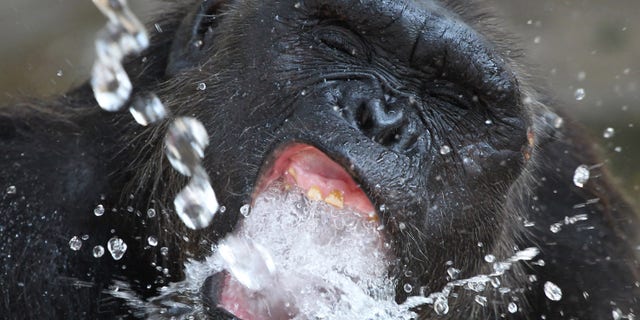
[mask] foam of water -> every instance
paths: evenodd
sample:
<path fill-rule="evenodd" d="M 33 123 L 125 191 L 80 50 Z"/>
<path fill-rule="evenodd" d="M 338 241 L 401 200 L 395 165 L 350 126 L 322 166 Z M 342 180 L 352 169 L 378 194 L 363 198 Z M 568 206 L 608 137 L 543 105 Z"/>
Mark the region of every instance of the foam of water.
<path fill-rule="evenodd" d="M 128 290 L 126 284 L 118 283 L 111 292 L 115 296 L 125 299 L 138 315 L 156 319 L 201 317 L 204 312 L 199 296 L 206 277 L 224 270 L 239 277 L 230 281 L 236 284 L 224 294 L 235 295 L 244 302 L 259 316 L 266 317 L 275 310 L 286 310 L 287 316 L 293 319 L 411 319 L 417 316 L 408 310 L 410 306 L 399 305 L 394 302 L 396 282 L 388 277 L 388 271 L 391 261 L 383 235 L 376 229 L 377 222 L 369 221 L 356 212 L 337 209 L 323 202 L 312 201 L 306 198 L 300 190 L 287 190 L 283 185 L 276 183 L 258 197 L 250 213 L 241 223 L 237 231 L 223 240 L 204 261 L 188 261 L 185 270 L 186 280 L 163 288 L 161 295 L 148 301 L 141 300 Z M 264 307 L 265 302 L 275 304 Z"/>

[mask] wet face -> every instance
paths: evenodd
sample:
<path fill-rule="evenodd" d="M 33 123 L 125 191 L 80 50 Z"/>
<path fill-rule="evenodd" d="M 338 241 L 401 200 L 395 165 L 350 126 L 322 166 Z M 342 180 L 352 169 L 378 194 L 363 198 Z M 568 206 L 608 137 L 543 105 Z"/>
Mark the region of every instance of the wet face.
<path fill-rule="evenodd" d="M 521 175 L 528 153 L 527 131 L 530 121 L 522 106 L 518 83 L 509 66 L 488 40 L 435 1 L 334 1 L 312 0 L 304 1 L 207 1 L 184 20 L 173 46 L 167 72 L 177 76 L 187 75 L 194 83 L 205 82 L 208 88 L 197 95 L 187 109 L 206 125 L 213 143 L 207 151 L 207 167 L 221 202 L 227 209 L 226 218 L 215 218 L 212 227 L 220 237 L 245 234 L 257 223 L 240 215 L 240 206 L 252 204 L 255 212 L 258 199 L 278 186 L 278 192 L 304 195 L 309 201 L 321 203 L 331 210 L 354 212 L 358 220 L 372 224 L 382 240 L 365 250 L 380 251 L 385 274 L 395 282 L 395 300 L 400 302 L 420 289 L 431 292 L 445 284 L 447 265 L 461 266 L 464 272 L 474 272 L 483 254 L 477 249 L 479 244 L 488 248 L 496 246 L 505 220 L 500 210 L 510 186 Z M 207 279 L 205 299 L 224 306 L 234 279 L 233 271 Z M 225 304 L 246 305 L 233 313 L 242 317 L 251 294 L 246 293 Z"/>

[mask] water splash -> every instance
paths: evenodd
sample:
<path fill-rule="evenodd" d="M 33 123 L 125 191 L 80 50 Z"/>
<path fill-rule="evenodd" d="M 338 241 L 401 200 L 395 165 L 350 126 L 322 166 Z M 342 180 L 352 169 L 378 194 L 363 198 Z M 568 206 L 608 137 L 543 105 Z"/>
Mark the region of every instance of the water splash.
<path fill-rule="evenodd" d="M 95 44 L 97 58 L 92 70 L 91 84 L 96 100 L 102 109 L 113 112 L 121 110 L 129 100 L 133 89 L 132 84 L 122 64 L 122 60 L 128 55 L 140 53 L 149 47 L 149 37 L 144 27 L 128 7 L 126 0 L 93 0 L 94 3 L 109 20 L 105 27 L 99 31 Z M 187 176 L 194 176 L 187 187 L 178 194 L 174 201 L 178 215 L 188 228 L 197 229 L 208 226 L 218 208 L 218 203 L 207 174 L 201 164 L 205 149 L 210 141 L 203 125 L 195 118 L 183 117 L 175 120 L 165 138 L 166 153 L 170 163 L 180 173 Z M 145 126 L 162 120 L 168 116 L 168 110 L 153 92 L 135 96 L 129 108 L 130 113 L 138 124 Z M 99 217 L 105 211 L 94 211 Z M 123 253 L 126 248 L 125 243 Z"/>
<path fill-rule="evenodd" d="M 196 169 L 189 183 L 176 197 L 174 201 L 174 206 L 179 217 L 188 228 L 193 229 L 201 229 L 207 227 L 211 222 L 215 214 L 219 210 L 219 205 L 217 199 L 206 172 L 201 167 Z"/>

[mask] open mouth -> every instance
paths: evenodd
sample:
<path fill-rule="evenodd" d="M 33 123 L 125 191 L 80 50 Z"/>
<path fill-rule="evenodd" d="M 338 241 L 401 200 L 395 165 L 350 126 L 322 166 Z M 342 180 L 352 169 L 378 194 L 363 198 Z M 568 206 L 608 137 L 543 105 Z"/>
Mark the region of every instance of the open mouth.
<path fill-rule="evenodd" d="M 346 170 L 315 147 L 303 144 L 294 144 L 281 149 L 267 165 L 253 195 L 251 212 L 247 214 L 236 230 L 219 244 L 217 254 L 225 270 L 223 284 L 218 297 L 218 306 L 237 317 L 246 320 L 277 319 L 358 319 L 381 299 L 393 300 L 395 286 L 387 274 L 392 261 L 379 219 L 370 200 Z"/>

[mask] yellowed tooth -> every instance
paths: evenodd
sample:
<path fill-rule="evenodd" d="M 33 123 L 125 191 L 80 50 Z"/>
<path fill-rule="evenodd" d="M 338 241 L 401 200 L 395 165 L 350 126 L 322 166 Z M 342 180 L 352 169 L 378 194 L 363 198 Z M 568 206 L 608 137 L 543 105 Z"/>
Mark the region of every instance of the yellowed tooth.
<path fill-rule="evenodd" d="M 308 191 L 307 193 L 307 197 L 312 200 L 317 201 L 318 201 L 322 200 L 322 196 L 320 188 L 316 186 L 312 186 Z"/>
<path fill-rule="evenodd" d="M 323 200 L 327 203 L 334 206 L 335 207 L 342 209 L 344 208 L 344 197 L 342 193 L 338 190 L 334 190 L 329 193 L 329 195 Z"/>
<path fill-rule="evenodd" d="M 290 167 L 287 171 L 289 175 L 291 175 L 297 182 L 297 172 L 293 169 L 295 168 Z"/>
<path fill-rule="evenodd" d="M 370 212 L 368 215 L 368 220 L 371 221 L 375 222 L 379 222 L 379 217 L 376 212 Z"/>

